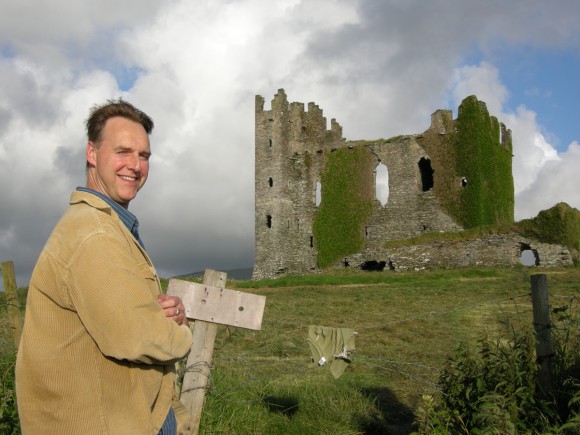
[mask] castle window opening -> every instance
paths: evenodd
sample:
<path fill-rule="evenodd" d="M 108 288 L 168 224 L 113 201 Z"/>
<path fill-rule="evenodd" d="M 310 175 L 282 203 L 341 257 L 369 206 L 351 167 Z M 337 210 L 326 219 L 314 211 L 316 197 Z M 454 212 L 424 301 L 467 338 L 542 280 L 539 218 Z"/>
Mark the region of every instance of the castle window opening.
<path fill-rule="evenodd" d="M 389 180 L 388 169 L 386 165 L 380 162 L 375 171 L 375 194 L 376 198 L 381 204 L 383 206 L 388 203 L 389 191 Z"/>
<path fill-rule="evenodd" d="M 297 229 L 299 232 L 300 228 L 300 220 L 298 217 L 296 220 Z"/>
<path fill-rule="evenodd" d="M 466 177 L 462 177 L 461 182 L 461 187 L 465 188 L 468 184 L 468 181 Z"/>
<path fill-rule="evenodd" d="M 433 178 L 433 174 L 434 172 L 432 168 L 430 159 L 422 157 L 419 161 L 418 164 L 421 176 L 422 186 L 422 192 L 426 192 L 433 188 L 434 183 Z"/>
<path fill-rule="evenodd" d="M 270 139 L 272 138 L 268 139 L 269 143 L 269 147 L 272 147 L 272 139 Z"/>
<path fill-rule="evenodd" d="M 321 185 L 320 181 L 317 180 L 316 182 L 315 191 L 315 204 L 317 207 L 320 206 L 321 200 Z"/>
<path fill-rule="evenodd" d="M 269 187 L 273 187 L 273 181 L 272 177 L 269 177 L 268 182 Z"/>
<path fill-rule="evenodd" d="M 540 260 L 537 251 L 531 248 L 531 246 L 525 243 L 520 243 L 520 263 L 525 266 L 539 266 Z"/>
<path fill-rule="evenodd" d="M 267 215 L 266 217 L 267 219 L 267 227 L 270 228 L 272 227 L 272 217 L 271 215 Z"/>
<path fill-rule="evenodd" d="M 310 246 L 311 248 L 314 247 L 313 240 L 314 239 L 312 235 L 310 237 Z"/>

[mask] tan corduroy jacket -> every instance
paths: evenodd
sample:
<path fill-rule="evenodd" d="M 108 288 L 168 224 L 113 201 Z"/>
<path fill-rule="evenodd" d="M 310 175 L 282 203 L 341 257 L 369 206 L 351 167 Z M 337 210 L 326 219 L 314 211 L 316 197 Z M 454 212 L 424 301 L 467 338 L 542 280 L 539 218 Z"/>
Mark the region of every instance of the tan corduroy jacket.
<path fill-rule="evenodd" d="M 167 415 L 174 396 L 174 368 L 176 359 L 186 355 L 192 344 L 191 330 L 166 318 L 156 300 L 160 290 L 160 283 L 150 259 L 110 206 L 93 194 L 73 191 L 69 207 L 55 227 L 40 256 L 30 280 L 24 327 L 16 363 L 16 387 L 19 415 L 23 434 L 82 434 L 157 434 Z M 176 410 L 177 418 L 184 417 L 182 407 Z"/>

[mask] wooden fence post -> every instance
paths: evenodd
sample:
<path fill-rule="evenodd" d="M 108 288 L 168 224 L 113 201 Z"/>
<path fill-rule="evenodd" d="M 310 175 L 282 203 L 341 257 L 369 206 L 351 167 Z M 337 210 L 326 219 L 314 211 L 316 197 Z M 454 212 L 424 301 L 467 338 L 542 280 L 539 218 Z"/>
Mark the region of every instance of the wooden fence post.
<path fill-rule="evenodd" d="M 536 335 L 536 351 L 537 361 L 539 365 L 537 381 L 543 393 L 547 395 L 552 391 L 553 377 L 553 360 L 554 354 L 551 333 L 551 324 L 550 317 L 547 278 L 545 274 L 536 274 L 531 276 L 531 286 L 533 310 L 533 324 Z"/>
<path fill-rule="evenodd" d="M 194 320 L 192 348 L 188 356 L 186 370 L 182 384 L 180 400 L 190 413 L 191 417 L 185 433 L 198 435 L 204 399 L 210 376 L 210 367 L 218 324 L 257 330 L 261 329 L 261 324 L 265 303 L 265 297 L 224 289 L 227 273 L 206 269 L 204 276 L 203 285 L 175 279 L 170 279 L 167 294 L 181 297 L 186 313 L 186 318 Z"/>
<path fill-rule="evenodd" d="M 18 349 L 19 344 L 22 331 L 22 324 L 20 312 L 20 306 L 14 270 L 14 266 L 12 261 L 0 263 L 0 271 L 3 277 L 5 296 L 7 305 L 9 321 L 13 330 L 13 341 L 15 349 Z"/>
<path fill-rule="evenodd" d="M 187 370 L 190 376 L 184 376 L 181 393 L 180 400 L 191 413 L 191 418 L 188 430 L 194 435 L 198 434 L 205 394 L 210 376 L 210 364 L 212 359 L 215 340 L 217 332 L 217 324 L 199 320 L 195 320 L 193 331 L 193 345 L 187 360 Z M 226 273 L 213 270 L 205 270 L 203 283 L 211 286 L 220 287 L 225 287 L 227 277 Z"/>

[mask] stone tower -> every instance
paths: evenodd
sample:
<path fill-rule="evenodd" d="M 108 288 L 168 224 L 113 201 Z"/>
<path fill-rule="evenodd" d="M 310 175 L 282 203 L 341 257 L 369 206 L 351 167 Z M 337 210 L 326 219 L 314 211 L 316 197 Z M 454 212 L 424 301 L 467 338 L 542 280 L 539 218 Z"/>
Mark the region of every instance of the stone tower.
<path fill-rule="evenodd" d="M 316 210 L 316 185 L 322 168 L 324 151 L 343 144 L 341 127 L 332 119 L 332 130 L 326 131 L 326 121 L 317 105 L 310 103 L 306 112 L 302 103 L 289 104 L 284 90 L 280 89 L 272 101 L 271 110 L 264 112 L 264 98 L 256 95 L 255 140 L 255 192 L 256 210 L 255 223 L 256 257 L 253 278 L 271 277 L 286 273 L 311 273 L 317 269 L 317 252 L 314 246 L 313 221 Z"/>

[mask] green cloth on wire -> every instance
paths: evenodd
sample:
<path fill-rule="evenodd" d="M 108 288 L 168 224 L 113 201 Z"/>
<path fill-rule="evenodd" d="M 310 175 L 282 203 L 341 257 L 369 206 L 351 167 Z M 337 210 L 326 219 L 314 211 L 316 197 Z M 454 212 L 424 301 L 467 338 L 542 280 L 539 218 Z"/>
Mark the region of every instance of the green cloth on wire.
<path fill-rule="evenodd" d="M 330 370 L 335 379 L 339 377 L 344 373 L 347 366 L 350 362 L 350 354 L 355 348 L 355 333 L 352 329 L 346 328 L 338 328 L 309 325 L 307 341 L 311 351 L 313 360 L 321 366 L 326 364 L 330 364 Z"/>

